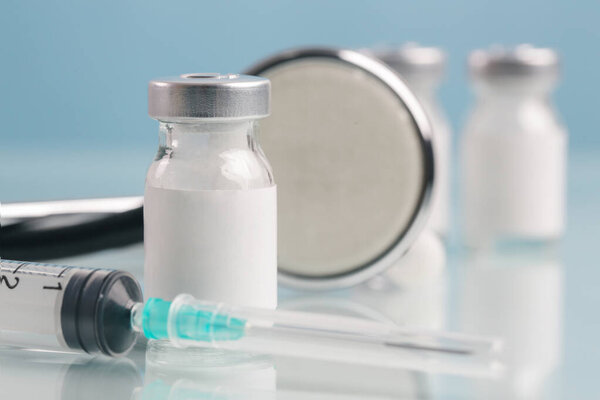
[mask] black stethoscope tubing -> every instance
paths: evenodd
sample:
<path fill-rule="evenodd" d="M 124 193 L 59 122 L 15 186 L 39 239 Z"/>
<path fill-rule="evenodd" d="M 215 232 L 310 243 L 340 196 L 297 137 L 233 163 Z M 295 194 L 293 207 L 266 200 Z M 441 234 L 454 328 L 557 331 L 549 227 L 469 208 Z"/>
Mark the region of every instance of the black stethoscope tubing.
<path fill-rule="evenodd" d="M 109 213 L 105 212 L 96 213 L 92 212 L 84 213 L 58 214 L 19 219 L 3 224 L 0 230 L 0 258 L 32 261 L 56 259 L 76 256 L 104 250 L 117 248 L 143 242 L 143 207 L 136 207 L 125 211 Z"/>

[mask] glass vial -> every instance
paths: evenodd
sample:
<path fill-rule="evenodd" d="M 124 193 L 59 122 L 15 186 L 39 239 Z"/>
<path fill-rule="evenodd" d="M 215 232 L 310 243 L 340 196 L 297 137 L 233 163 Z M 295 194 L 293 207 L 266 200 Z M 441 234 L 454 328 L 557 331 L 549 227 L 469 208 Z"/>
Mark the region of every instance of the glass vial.
<path fill-rule="evenodd" d="M 202 299 L 259 307 L 274 308 L 277 302 L 276 188 L 270 166 L 256 140 L 257 120 L 268 115 L 270 108 L 270 81 L 264 78 L 233 74 L 189 74 L 176 77 L 154 80 L 149 83 L 149 115 L 159 121 L 159 150 L 147 174 L 144 200 L 145 296 L 172 299 L 180 293 L 188 293 Z"/>
<path fill-rule="evenodd" d="M 467 245 L 477 247 L 501 247 L 507 244 L 525 243 L 542 244 L 559 238 L 563 234 L 565 215 L 565 189 L 567 134 L 549 97 L 559 78 L 559 58 L 553 50 L 522 45 L 510 50 L 496 48 L 486 51 L 474 51 L 469 58 L 470 73 L 476 95 L 476 103 L 469 116 L 462 140 L 462 166 L 464 238 Z"/>
<path fill-rule="evenodd" d="M 437 89 L 443 76 L 446 58 L 445 54 L 440 48 L 432 47 L 423 47 L 413 43 L 408 43 L 398 48 L 385 48 L 373 50 L 372 54 L 387 64 L 400 74 L 423 106 L 433 128 L 433 146 L 435 161 L 435 180 L 429 224 L 432 229 L 443 237 L 447 236 L 449 228 L 450 185 L 451 143 L 451 128 L 445 113 L 437 98 Z"/>

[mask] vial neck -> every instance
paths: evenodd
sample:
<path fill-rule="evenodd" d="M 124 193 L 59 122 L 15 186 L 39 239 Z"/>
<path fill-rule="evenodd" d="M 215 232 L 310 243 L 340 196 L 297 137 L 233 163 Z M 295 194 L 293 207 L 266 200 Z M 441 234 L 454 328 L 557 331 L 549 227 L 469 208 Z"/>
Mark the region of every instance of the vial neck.
<path fill-rule="evenodd" d="M 491 112 L 496 110 L 509 115 L 518 115 L 524 112 L 531 112 L 540 115 L 552 112 L 552 104 L 548 95 L 528 93 L 524 94 L 499 93 L 495 95 L 482 96 L 479 101 L 480 105 Z"/>
<path fill-rule="evenodd" d="M 549 99 L 551 95 L 554 86 L 553 82 L 537 79 L 529 79 L 531 80 L 513 78 L 494 81 L 487 81 L 483 80 L 475 83 L 475 90 L 478 97 L 487 102 L 493 102 L 507 105 L 511 103 L 515 103 L 523 101 L 529 102 L 534 101 L 545 101 Z"/>
<path fill-rule="evenodd" d="M 477 83 L 476 88 L 477 99 L 475 107 L 472 112 L 473 118 L 471 122 L 472 129 L 476 131 L 498 132 L 502 134 L 506 132 L 519 133 L 527 133 L 536 132 L 549 133 L 556 132 L 559 124 L 556 118 L 556 114 L 550 97 L 551 89 L 545 85 L 529 85 L 525 82 L 518 83 L 513 81 L 505 82 L 504 86 L 496 83 L 494 85 Z"/>
<path fill-rule="evenodd" d="M 421 79 L 419 80 L 407 81 L 409 87 L 413 92 L 427 113 L 431 118 L 438 118 L 443 114 L 437 98 L 437 94 L 438 82 L 432 79 Z"/>
<path fill-rule="evenodd" d="M 427 100 L 434 100 L 436 95 L 437 90 L 439 86 L 440 77 L 435 76 L 423 76 L 423 74 L 412 74 L 408 73 L 403 75 L 402 76 L 411 90 L 414 92 L 417 97 Z"/>
<path fill-rule="evenodd" d="M 410 86 L 412 87 L 415 94 L 420 101 L 432 103 L 436 101 L 436 87 L 432 86 L 424 86 L 420 85 L 422 86 Z"/>
<path fill-rule="evenodd" d="M 182 122 L 160 122 L 160 147 L 165 149 L 166 152 L 175 152 L 180 155 L 201 153 L 207 149 L 215 151 L 232 148 L 247 148 L 252 146 L 254 142 L 255 128 L 255 121 L 251 120 L 231 121 L 206 121 Z"/>

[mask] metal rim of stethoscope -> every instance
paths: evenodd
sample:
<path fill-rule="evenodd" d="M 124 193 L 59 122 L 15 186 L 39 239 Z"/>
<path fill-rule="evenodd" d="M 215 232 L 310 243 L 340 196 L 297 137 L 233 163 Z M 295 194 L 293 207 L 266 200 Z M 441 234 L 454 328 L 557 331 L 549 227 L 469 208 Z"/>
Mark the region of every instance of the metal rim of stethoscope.
<path fill-rule="evenodd" d="M 311 47 L 284 51 L 262 61 L 247 69 L 245 73 L 251 75 L 261 75 L 270 69 L 293 61 L 315 58 L 328 59 L 344 63 L 366 72 L 380 81 L 390 89 L 409 112 L 413 126 L 417 132 L 423 153 L 423 173 L 424 177 L 420 197 L 419 205 L 415 210 L 406 229 L 401 232 L 396 241 L 380 254 L 369 261 L 343 273 L 325 276 L 306 276 L 296 273 L 288 272 L 279 267 L 278 272 L 279 280 L 282 284 L 300 289 L 311 290 L 339 289 L 357 285 L 383 272 L 399 260 L 408 250 L 415 241 L 425 226 L 429 213 L 434 180 L 434 161 L 432 143 L 432 130 L 431 125 L 422 107 L 412 92 L 397 73 L 382 62 L 371 56 L 363 54 L 353 50 L 317 47 Z"/>

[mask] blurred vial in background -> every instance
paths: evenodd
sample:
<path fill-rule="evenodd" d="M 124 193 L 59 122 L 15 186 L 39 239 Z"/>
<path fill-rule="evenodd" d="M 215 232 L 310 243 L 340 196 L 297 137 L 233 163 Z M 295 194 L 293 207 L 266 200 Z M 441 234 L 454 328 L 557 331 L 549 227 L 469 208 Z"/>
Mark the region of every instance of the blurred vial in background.
<path fill-rule="evenodd" d="M 450 176 L 451 150 L 451 129 L 445 114 L 436 97 L 436 90 L 443 76 L 446 57 L 444 53 L 440 48 L 432 47 L 422 47 L 414 43 L 408 43 L 400 47 L 377 48 L 366 52 L 376 57 L 398 72 L 415 94 L 425 110 L 433 128 L 433 141 L 435 161 L 435 179 L 432 209 L 430 217 L 430 227 L 444 238 L 447 234 L 449 227 Z"/>
<path fill-rule="evenodd" d="M 469 116 L 462 139 L 463 230 L 465 243 L 471 247 L 500 247 L 517 243 L 531 243 L 540 244 L 554 241 L 562 235 L 564 227 L 565 188 L 567 135 L 549 98 L 559 78 L 559 57 L 552 49 L 521 45 L 513 49 L 494 48 L 472 52 L 469 59 L 469 70 L 476 96 L 476 102 Z"/>
<path fill-rule="evenodd" d="M 277 398 L 277 373 L 271 357 L 240 352 L 235 352 L 219 349 L 205 349 L 201 352 L 191 352 L 157 341 L 150 345 L 147 354 L 143 389 L 138 391 L 130 400 L 180 400 L 203 399 L 254 399 L 269 400 Z"/>

